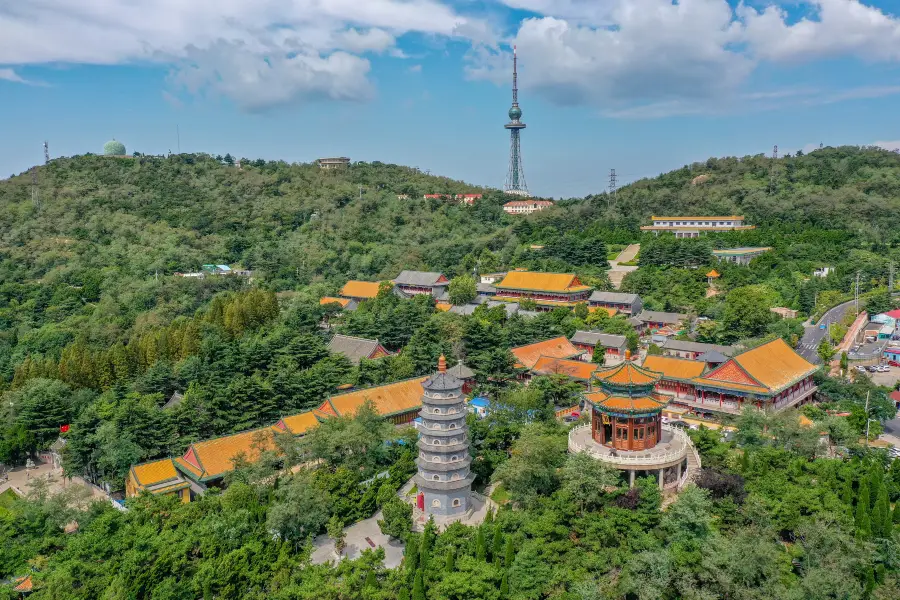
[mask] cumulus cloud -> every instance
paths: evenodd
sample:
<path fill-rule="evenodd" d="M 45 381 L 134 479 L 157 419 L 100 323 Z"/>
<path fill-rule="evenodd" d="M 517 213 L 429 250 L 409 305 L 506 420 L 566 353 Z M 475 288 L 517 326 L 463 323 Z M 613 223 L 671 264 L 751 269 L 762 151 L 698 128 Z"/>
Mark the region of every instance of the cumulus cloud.
<path fill-rule="evenodd" d="M 819 0 L 799 3 L 811 11 L 807 17 L 794 21 L 777 5 L 758 10 L 741 4 L 735 9 L 725 0 L 501 0 L 507 6 L 536 13 L 522 22 L 507 44 L 517 45 L 522 64 L 520 87 L 537 93 L 555 103 L 593 105 L 608 115 L 641 118 L 700 113 L 749 103 L 746 84 L 753 72 L 764 62 L 786 64 L 850 55 L 867 60 L 900 61 L 900 19 L 854 0 Z M 511 55 L 499 47 L 484 46 L 470 52 L 469 76 L 508 85 Z M 873 97 L 875 87 L 851 91 L 859 97 Z M 828 97 L 835 101 L 854 98 L 831 93 Z M 783 91 L 756 92 L 778 96 Z"/>
<path fill-rule="evenodd" d="M 130 0 L 31 0 L 0 4 L 0 65 L 64 63 L 77 64 L 112 64 L 150 62 L 176 65 L 171 80 L 196 91 L 207 90 L 227 95 L 244 108 L 256 110 L 313 97 L 353 100 L 364 99 L 372 95 L 367 52 L 403 56 L 395 44 L 398 37 L 411 33 L 454 37 L 464 27 L 477 28 L 475 21 L 461 16 L 440 0 L 258 0 L 250 3 L 245 0 L 148 0 L 136 3 Z"/>

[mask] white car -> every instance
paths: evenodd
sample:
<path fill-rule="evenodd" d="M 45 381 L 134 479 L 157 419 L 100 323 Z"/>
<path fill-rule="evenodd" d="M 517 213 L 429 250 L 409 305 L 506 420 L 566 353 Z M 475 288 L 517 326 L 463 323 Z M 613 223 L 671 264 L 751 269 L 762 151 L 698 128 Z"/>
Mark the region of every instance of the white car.
<path fill-rule="evenodd" d="M 867 372 L 865 368 L 865 367 L 858 365 L 855 368 L 856 371 L 861 373 L 865 373 Z"/>

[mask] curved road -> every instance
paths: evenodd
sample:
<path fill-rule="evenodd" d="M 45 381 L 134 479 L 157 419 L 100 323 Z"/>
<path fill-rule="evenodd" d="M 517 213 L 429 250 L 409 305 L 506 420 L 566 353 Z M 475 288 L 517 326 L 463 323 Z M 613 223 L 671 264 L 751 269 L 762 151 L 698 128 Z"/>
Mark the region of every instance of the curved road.
<path fill-rule="evenodd" d="M 854 301 L 852 300 L 847 302 L 840 304 L 826 312 L 818 322 L 814 325 L 807 326 L 803 335 L 796 348 L 798 353 L 808 361 L 818 365 L 822 362 L 817 353 L 818 347 L 827 332 L 827 327 L 833 323 L 840 322 L 851 309 L 854 305 Z M 826 329 L 821 329 L 822 324 L 826 325 Z"/>

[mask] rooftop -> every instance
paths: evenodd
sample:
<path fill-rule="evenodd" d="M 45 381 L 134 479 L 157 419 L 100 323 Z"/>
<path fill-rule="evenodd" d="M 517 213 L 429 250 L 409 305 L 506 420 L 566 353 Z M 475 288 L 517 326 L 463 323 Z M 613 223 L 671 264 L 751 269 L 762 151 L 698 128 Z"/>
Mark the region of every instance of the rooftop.
<path fill-rule="evenodd" d="M 423 272 L 419 271 L 403 270 L 394 280 L 394 284 L 422 287 L 429 287 L 448 283 L 447 279 L 443 274 L 435 272 Z"/>
<path fill-rule="evenodd" d="M 624 304 L 631 304 L 641 298 L 636 294 L 615 292 L 603 291 L 593 291 L 590 297 L 590 302 L 606 302 Z"/>
<path fill-rule="evenodd" d="M 642 322 L 651 322 L 675 324 L 687 319 L 687 314 L 656 311 L 651 311 L 643 310 L 637 317 L 638 320 Z"/>
<path fill-rule="evenodd" d="M 625 347 L 627 340 L 625 336 L 609 334 L 600 332 L 579 330 L 572 336 L 571 341 L 574 343 L 593 346 L 599 344 L 606 347 L 615 348 Z"/>
<path fill-rule="evenodd" d="M 644 368 L 663 374 L 663 377 L 667 379 L 678 379 L 685 380 L 700 376 L 706 367 L 706 363 L 698 361 L 669 357 L 665 356 L 652 355 L 646 357 L 643 364 Z"/>
<path fill-rule="evenodd" d="M 202 481 L 221 477 L 234 469 L 234 461 L 239 455 L 243 455 L 248 461 L 253 461 L 258 459 L 262 451 L 271 450 L 275 448 L 272 428 L 266 427 L 193 443 L 182 457 L 174 460 L 180 470 Z"/>
<path fill-rule="evenodd" d="M 733 216 L 651 216 L 651 220 L 692 220 L 696 221 L 701 220 L 717 221 L 722 220 L 743 220 L 744 216 L 731 215 Z"/>
<path fill-rule="evenodd" d="M 423 394 L 422 385 L 427 377 L 420 377 L 386 385 L 373 387 L 332 396 L 319 407 L 320 412 L 333 416 L 352 416 L 367 401 L 371 401 L 379 415 L 387 416 L 411 411 L 421 407 L 421 399 Z"/>
<path fill-rule="evenodd" d="M 327 416 L 315 410 L 310 410 L 300 413 L 284 417 L 276 423 L 275 427 L 294 435 L 302 435 L 319 426 L 320 418 L 327 418 Z"/>
<path fill-rule="evenodd" d="M 551 273 L 520 271 L 511 271 L 502 280 L 494 285 L 499 290 L 520 290 L 559 293 L 569 293 L 587 291 L 593 288 L 583 284 L 574 273 Z"/>
<path fill-rule="evenodd" d="M 584 395 L 586 399 L 594 406 L 611 412 L 632 413 L 639 413 L 661 411 L 668 402 L 668 398 L 660 394 L 653 392 L 643 395 L 630 396 L 622 394 L 611 394 L 604 391 L 600 391 Z"/>
<path fill-rule="evenodd" d="M 815 372 L 819 368 L 808 362 L 787 345 L 783 339 L 779 338 L 737 355 L 727 362 L 696 381 L 701 384 L 713 386 L 717 385 L 747 391 L 762 393 L 776 393 Z"/>
<path fill-rule="evenodd" d="M 171 458 L 162 459 L 135 465 L 131 469 L 131 474 L 136 484 L 141 487 L 146 487 L 169 481 L 179 480 L 180 477 Z"/>
<path fill-rule="evenodd" d="M 620 364 L 600 370 L 595 373 L 595 378 L 601 381 L 616 385 L 633 386 L 641 386 L 654 384 L 661 378 L 661 374 L 635 364 L 630 360 L 626 360 Z"/>
<path fill-rule="evenodd" d="M 511 352 L 515 357 L 519 366 L 523 366 L 531 369 L 541 357 L 562 358 L 571 358 L 582 354 L 582 351 L 573 346 L 571 342 L 563 336 L 558 337 L 511 349 Z"/>
<path fill-rule="evenodd" d="M 354 365 L 358 365 L 362 359 L 371 357 L 380 347 L 378 340 L 374 340 L 337 334 L 331 340 L 328 345 L 329 351 L 346 356 Z"/>
<path fill-rule="evenodd" d="M 353 301 L 347 298 L 331 297 L 326 297 L 320 298 L 320 305 L 324 306 L 333 303 L 339 304 L 341 308 L 345 308 Z"/>
<path fill-rule="evenodd" d="M 599 365 L 578 360 L 564 359 L 541 356 L 531 369 L 534 373 L 542 375 L 550 375 L 557 374 L 584 381 L 589 381 L 594 372 L 599 368 Z"/>
<path fill-rule="evenodd" d="M 735 353 L 735 348 L 731 346 L 720 345 L 697 342 L 686 340 L 667 339 L 661 346 L 663 349 L 670 350 L 690 352 L 706 352 L 715 351 L 730 356 Z"/>
<path fill-rule="evenodd" d="M 712 251 L 712 255 L 738 255 L 760 253 L 768 251 L 772 249 L 771 247 L 737 247 L 739 248 L 721 249 Z"/>
<path fill-rule="evenodd" d="M 376 297 L 379 291 L 381 283 L 377 282 L 372 282 L 351 280 L 345 284 L 339 293 L 341 296 L 355 298 L 371 299 Z"/>

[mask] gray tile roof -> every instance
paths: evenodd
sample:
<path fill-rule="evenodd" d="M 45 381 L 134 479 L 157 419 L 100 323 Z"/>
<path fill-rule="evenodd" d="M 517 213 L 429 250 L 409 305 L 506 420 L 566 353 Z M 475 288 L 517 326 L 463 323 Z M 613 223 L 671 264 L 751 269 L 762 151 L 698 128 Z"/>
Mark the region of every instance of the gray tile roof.
<path fill-rule="evenodd" d="M 626 346 L 627 340 L 625 336 L 615 335 L 592 331 L 576 331 L 569 341 L 586 345 L 595 346 L 599 344 L 605 347 L 612 348 L 621 348 Z"/>
<path fill-rule="evenodd" d="M 448 368 L 447 372 L 453 375 L 459 379 L 469 379 L 474 377 L 474 372 L 469 368 L 461 362 L 454 366 L 455 367 Z"/>
<path fill-rule="evenodd" d="M 476 288 L 478 293 L 488 293 L 492 294 L 496 292 L 496 288 L 493 284 L 483 283 L 476 283 Z"/>
<path fill-rule="evenodd" d="M 631 304 L 640 298 L 637 294 L 622 293 L 618 292 L 598 291 L 594 291 L 591 295 L 589 299 L 590 302 L 606 302 L 626 304 Z"/>
<path fill-rule="evenodd" d="M 437 285 L 437 281 L 441 278 L 442 274 L 434 272 L 425 272 L 404 270 L 395 278 L 394 283 L 398 285 L 405 285 L 425 287 Z"/>
<path fill-rule="evenodd" d="M 359 364 L 362 358 L 366 358 L 372 354 L 380 343 L 376 340 L 374 340 L 336 334 L 329 343 L 328 347 L 331 352 L 344 355 L 355 365 Z"/>
<path fill-rule="evenodd" d="M 728 361 L 729 357 L 717 351 L 713 350 L 713 351 L 706 352 L 698 356 L 696 360 L 708 363 L 723 363 Z"/>
<path fill-rule="evenodd" d="M 686 314 L 655 311 L 649 311 L 643 310 L 637 318 L 642 322 L 648 322 L 669 323 L 674 324 L 688 319 Z"/>
<path fill-rule="evenodd" d="M 736 350 L 732 347 L 728 346 L 673 339 L 668 339 L 660 348 L 665 349 L 678 351 L 699 352 L 716 352 L 728 356 L 732 356 Z"/>

